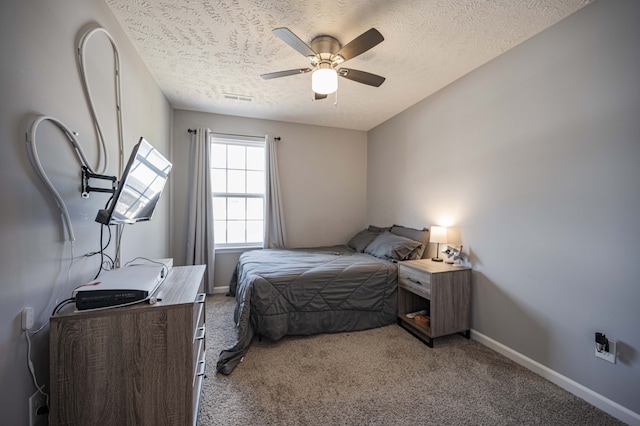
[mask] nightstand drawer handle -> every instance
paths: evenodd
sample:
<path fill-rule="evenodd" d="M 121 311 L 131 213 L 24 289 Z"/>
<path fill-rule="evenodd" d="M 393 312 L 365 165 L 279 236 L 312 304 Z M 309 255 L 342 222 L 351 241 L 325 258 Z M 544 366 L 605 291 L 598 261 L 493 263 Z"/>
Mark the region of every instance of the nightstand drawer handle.
<path fill-rule="evenodd" d="M 205 302 L 206 298 L 206 293 L 202 293 L 198 294 L 196 299 L 196 303 L 200 304 Z"/>
<path fill-rule="evenodd" d="M 419 285 L 423 285 L 423 283 L 421 281 L 414 279 L 410 277 L 407 277 L 409 281 L 410 281 Z"/>

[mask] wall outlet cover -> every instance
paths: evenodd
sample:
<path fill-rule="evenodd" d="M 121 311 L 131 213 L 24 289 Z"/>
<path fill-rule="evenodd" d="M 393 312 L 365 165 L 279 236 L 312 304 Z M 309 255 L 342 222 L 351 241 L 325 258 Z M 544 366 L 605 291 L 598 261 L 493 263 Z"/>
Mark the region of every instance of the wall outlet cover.
<path fill-rule="evenodd" d="M 32 307 L 25 307 L 22 312 L 21 321 L 22 329 L 25 330 L 29 330 L 33 328 L 34 322 L 34 311 Z"/>
<path fill-rule="evenodd" d="M 38 391 L 36 391 L 29 399 L 29 426 L 48 426 L 48 421 L 49 408 L 47 405 L 47 397 Z"/>
<path fill-rule="evenodd" d="M 599 352 L 596 347 L 595 349 L 595 353 L 596 357 L 607 361 L 611 363 L 616 364 L 616 341 L 610 340 L 609 341 L 609 352 L 604 352 L 606 351 Z"/>

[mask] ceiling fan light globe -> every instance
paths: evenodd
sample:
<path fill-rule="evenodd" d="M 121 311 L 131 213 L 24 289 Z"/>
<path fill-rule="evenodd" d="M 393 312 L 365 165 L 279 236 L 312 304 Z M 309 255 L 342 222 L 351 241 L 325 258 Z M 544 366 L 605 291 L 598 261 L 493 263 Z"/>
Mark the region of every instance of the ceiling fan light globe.
<path fill-rule="evenodd" d="M 338 86 L 338 76 L 336 71 L 332 68 L 319 68 L 312 73 L 312 89 L 315 93 L 324 94 L 330 94 L 336 91 Z"/>

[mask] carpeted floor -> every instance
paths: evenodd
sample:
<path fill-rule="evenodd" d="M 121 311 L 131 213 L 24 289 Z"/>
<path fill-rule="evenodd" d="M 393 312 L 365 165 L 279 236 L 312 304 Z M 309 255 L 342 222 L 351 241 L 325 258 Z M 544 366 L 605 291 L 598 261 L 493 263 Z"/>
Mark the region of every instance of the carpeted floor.
<path fill-rule="evenodd" d="M 207 377 L 204 382 L 199 425 L 517 425 L 619 425 L 623 423 L 481 344 L 458 335 L 437 339 L 433 350 L 396 325 L 365 331 L 302 337 L 288 337 L 276 342 L 255 340 L 244 360 L 229 376 L 216 374 L 215 367 L 219 351 L 234 342 L 233 299 L 220 294 L 207 297 Z"/>

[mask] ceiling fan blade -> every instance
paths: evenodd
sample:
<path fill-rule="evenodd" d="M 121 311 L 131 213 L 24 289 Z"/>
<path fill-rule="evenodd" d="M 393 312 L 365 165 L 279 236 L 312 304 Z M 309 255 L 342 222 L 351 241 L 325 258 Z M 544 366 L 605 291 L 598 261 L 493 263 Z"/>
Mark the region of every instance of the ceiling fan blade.
<path fill-rule="evenodd" d="M 305 56 L 314 56 L 317 54 L 312 49 L 291 31 L 285 27 L 277 28 L 271 31 L 287 44 L 294 49 L 300 53 Z"/>
<path fill-rule="evenodd" d="M 323 99 L 327 98 L 328 95 L 327 94 L 323 94 L 315 93 L 314 91 L 314 99 L 317 100 Z"/>
<path fill-rule="evenodd" d="M 263 74 L 260 76 L 264 79 L 270 79 L 283 77 L 300 74 L 306 73 L 311 71 L 313 69 L 309 68 L 306 68 L 302 69 L 295 69 L 276 72 L 271 73 Z"/>
<path fill-rule="evenodd" d="M 345 61 L 355 57 L 369 50 L 384 40 L 384 37 L 374 28 L 371 29 L 362 34 L 341 48 L 336 54 L 341 56 Z"/>
<path fill-rule="evenodd" d="M 354 69 L 340 68 L 338 71 L 338 75 L 347 79 L 355 81 L 364 84 L 372 86 L 378 87 L 385 81 L 384 77 L 374 74 Z"/>

